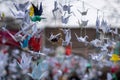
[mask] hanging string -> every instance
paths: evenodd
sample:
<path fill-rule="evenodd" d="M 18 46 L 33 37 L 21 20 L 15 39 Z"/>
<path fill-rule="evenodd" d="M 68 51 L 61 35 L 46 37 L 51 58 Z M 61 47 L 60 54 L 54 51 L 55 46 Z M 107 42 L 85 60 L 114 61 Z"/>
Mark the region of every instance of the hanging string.
<path fill-rule="evenodd" d="M 104 12 L 104 11 L 98 8 L 97 8 L 90 4 L 84 1 L 80 0 L 79 1 L 83 3 L 85 4 L 83 5 L 86 5 L 92 8 L 100 11 L 100 12 Z"/>
<path fill-rule="evenodd" d="M 83 29 L 81 25 L 79 20 L 78 19 L 78 23 L 80 27 L 80 34 L 82 37 L 82 29 Z"/>
<path fill-rule="evenodd" d="M 99 34 L 99 29 L 100 23 L 98 15 L 99 9 L 98 8 L 97 13 L 96 26 L 96 38 L 98 38 Z"/>
<path fill-rule="evenodd" d="M 83 12 L 85 9 L 84 2 L 83 0 L 82 4 Z"/>
<path fill-rule="evenodd" d="M 85 8 L 84 1 L 82 1 L 82 8 L 84 12 L 85 10 Z M 84 28 L 85 34 L 86 36 L 86 26 L 84 26 L 85 30 Z M 83 20 L 85 21 L 85 16 L 83 16 Z"/>

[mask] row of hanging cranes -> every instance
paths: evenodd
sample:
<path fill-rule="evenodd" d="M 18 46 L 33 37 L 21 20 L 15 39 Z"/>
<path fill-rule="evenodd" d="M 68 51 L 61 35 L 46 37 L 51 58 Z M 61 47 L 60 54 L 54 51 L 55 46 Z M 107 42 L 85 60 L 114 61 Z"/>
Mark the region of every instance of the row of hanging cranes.
<path fill-rule="evenodd" d="M 82 5 L 83 10 L 82 11 L 78 10 L 78 11 L 81 15 L 82 16 L 81 23 L 78 18 L 78 23 L 80 27 L 80 38 L 75 32 L 76 39 L 77 37 L 78 42 L 81 42 L 85 44 L 86 45 L 92 45 L 97 48 L 101 48 L 100 49 L 101 52 L 97 52 L 94 56 L 94 54 L 91 54 L 91 58 L 94 60 L 101 61 L 99 60 L 105 59 L 106 56 L 110 58 L 108 59 L 114 61 L 118 61 L 120 60 L 119 55 L 115 55 L 113 54 L 117 54 L 115 53 L 119 54 L 119 47 L 120 49 L 119 42 L 119 35 L 117 26 L 115 29 L 112 29 L 110 24 L 107 24 L 109 23 L 105 20 L 104 16 L 104 12 L 103 12 L 103 16 L 101 22 L 100 19 L 99 12 L 102 12 L 100 9 L 95 8 L 97 12 L 96 25 L 96 39 L 89 42 L 88 43 L 87 38 L 89 38 L 86 33 L 86 27 L 88 23 L 88 20 L 85 19 L 85 15 L 86 16 L 89 9 L 86 9 L 84 5 L 85 4 L 83 0 Z M 63 11 L 59 11 L 65 14 L 61 17 L 61 21 L 63 24 L 67 24 L 68 21 L 70 16 L 68 14 L 67 17 L 64 18 L 64 16 L 67 14 L 65 13 L 69 14 L 73 14 L 77 19 L 77 17 L 74 12 L 72 12 L 71 13 L 70 8 L 73 6 L 69 4 L 67 5 L 63 5 L 62 8 L 63 6 Z M 61 30 L 66 34 L 65 36 L 65 40 L 63 40 L 63 45 L 66 45 L 67 46 L 71 39 L 71 33 L 70 29 L 59 29 Z M 56 1 L 55 0 L 55 5 L 54 5 L 55 7 L 53 11 L 53 15 L 55 16 L 54 12 L 57 10 L 59 10 L 58 6 L 57 8 L 56 6 L 58 5 Z M 59 33 L 55 36 L 59 36 L 60 39 L 60 37 L 61 33 Z M 83 33 L 83 29 L 85 29 L 84 33 L 85 31 L 84 35 Z M 114 38 L 114 36 L 117 36 L 117 38 Z M 112 36 L 112 39 L 109 37 Z M 62 26 L 64 27 L 67 25 Z M 109 36 L 106 35 L 110 34 L 109 35 Z M 57 38 L 58 40 L 58 37 L 56 37 Z M 66 6 L 66 10 L 65 8 Z M 68 35 L 69 33 L 69 37 Z M 68 44 L 65 44 L 66 43 Z"/>
<path fill-rule="evenodd" d="M 7 29 L 5 23 L 2 27 L 2 30 L 6 31 L 14 41 L 19 43 L 22 48 L 26 49 L 27 46 L 27 49 L 35 50 L 39 51 L 40 49 L 41 42 L 40 38 L 39 40 L 40 36 L 39 34 L 43 31 L 38 29 L 37 28 L 36 26 L 37 22 L 35 21 L 41 21 L 42 19 L 46 19 L 45 17 L 41 17 L 43 10 L 42 6 L 42 2 L 41 1 L 40 6 L 39 10 L 37 5 L 37 8 L 33 3 L 32 6 L 30 9 L 30 18 L 29 15 L 29 10 L 26 10 L 29 3 L 30 2 L 26 2 L 25 4 L 18 5 L 14 3 L 14 5 L 17 11 L 17 13 L 13 13 L 15 12 L 10 8 L 10 10 L 13 15 L 16 19 L 18 19 L 22 20 L 21 24 L 20 25 L 20 29 L 17 33 L 13 34 L 8 30 Z M 58 30 L 61 31 L 57 34 L 53 34 L 52 32 L 48 40 L 53 43 L 57 43 L 61 38 L 61 34 L 62 36 L 61 30 L 65 35 L 65 40 L 62 39 L 62 46 L 67 46 L 65 47 L 71 46 L 69 47 L 71 50 L 72 45 L 71 38 L 71 30 L 66 28 L 65 28 L 67 25 L 69 19 L 72 14 L 77 18 L 76 13 L 75 15 L 73 11 L 71 11 L 71 7 L 74 6 L 70 4 L 70 1 L 66 2 L 64 3 L 66 4 L 62 4 L 56 1 L 54 1 L 54 9 L 52 10 L 53 16 L 55 20 L 55 24 L 56 24 L 56 20 L 59 14 L 58 14 L 59 12 L 62 16 L 61 17 L 61 21 L 64 25 L 63 26 L 64 28 L 63 29 L 61 28 Z M 90 42 L 87 41 L 87 38 L 90 38 L 87 35 L 86 31 L 86 27 L 88 23 L 88 20 L 85 19 L 85 15 L 86 16 L 89 9 L 86 9 L 85 7 L 85 3 L 83 0 L 82 5 L 82 9 L 84 10 L 78 10 L 82 17 L 81 22 L 78 19 L 78 23 L 80 27 L 80 36 L 78 36 L 75 32 L 76 39 L 80 42 L 84 43 L 88 45 L 91 44 L 96 47 L 100 47 L 103 52 L 104 50 L 108 52 L 107 46 L 116 45 L 114 44 L 115 42 L 110 40 L 110 42 L 104 43 L 104 41 L 98 38 L 98 35 L 95 40 L 93 40 Z M 101 29 L 104 36 L 105 34 L 110 32 L 110 33 L 118 35 L 118 30 L 116 27 L 115 31 L 111 29 L 107 22 L 107 21 L 104 20 L 104 15 L 103 13 L 103 18 L 101 22 L 100 22 L 98 14 L 98 12 L 101 10 L 97 9 L 96 29 L 96 34 L 98 34 Z M 85 33 L 83 35 L 83 29 L 85 29 Z M 30 42 L 31 40 L 31 44 L 30 44 L 27 42 Z M 33 43 L 33 42 L 37 44 L 32 44 Z M 31 21 L 33 22 L 31 25 Z M 4 40 L 3 42 L 5 42 Z M 29 47 L 31 48 L 28 48 Z"/>

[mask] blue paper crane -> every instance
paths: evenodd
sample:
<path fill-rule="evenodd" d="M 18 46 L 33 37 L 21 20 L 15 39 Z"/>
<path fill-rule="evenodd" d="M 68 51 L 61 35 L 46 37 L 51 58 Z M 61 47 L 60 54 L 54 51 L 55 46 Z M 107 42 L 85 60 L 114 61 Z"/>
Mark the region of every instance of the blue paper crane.
<path fill-rule="evenodd" d="M 29 34 L 24 40 L 20 42 L 21 47 L 24 49 L 24 48 L 28 48 L 29 44 L 28 44 L 31 37 Z"/>
<path fill-rule="evenodd" d="M 47 63 L 44 61 L 40 62 L 37 66 L 36 64 L 34 68 L 33 67 L 32 73 L 28 73 L 28 75 L 32 77 L 34 79 L 40 80 L 41 79 L 48 74 L 48 70 L 47 72 L 48 68 L 48 63 Z"/>

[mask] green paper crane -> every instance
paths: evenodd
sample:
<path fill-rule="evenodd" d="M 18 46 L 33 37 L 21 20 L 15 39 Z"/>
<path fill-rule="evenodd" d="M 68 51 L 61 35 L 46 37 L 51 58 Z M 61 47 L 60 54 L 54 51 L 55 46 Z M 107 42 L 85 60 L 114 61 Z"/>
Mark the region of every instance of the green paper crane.
<path fill-rule="evenodd" d="M 46 18 L 39 16 L 32 16 L 31 19 L 33 22 L 40 21 L 43 19 L 47 19 Z"/>

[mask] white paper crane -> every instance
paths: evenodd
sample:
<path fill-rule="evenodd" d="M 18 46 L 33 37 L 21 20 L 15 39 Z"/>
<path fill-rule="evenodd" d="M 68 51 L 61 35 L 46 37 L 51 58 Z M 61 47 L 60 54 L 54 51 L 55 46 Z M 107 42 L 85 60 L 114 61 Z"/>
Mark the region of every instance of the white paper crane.
<path fill-rule="evenodd" d="M 71 30 L 69 29 L 61 29 L 65 35 L 65 40 L 62 41 L 66 43 L 65 45 L 69 45 L 71 38 Z"/>
<path fill-rule="evenodd" d="M 116 26 L 115 30 L 109 30 L 109 32 L 111 32 L 113 34 L 117 35 L 118 33 L 118 28 Z"/>
<path fill-rule="evenodd" d="M 107 46 L 108 48 L 109 44 L 105 44 L 101 47 L 101 51 L 108 51 Z"/>
<path fill-rule="evenodd" d="M 84 2 L 83 0 L 82 5 L 83 11 L 78 10 L 78 12 L 80 12 L 82 16 L 86 16 L 88 11 L 88 9 L 85 9 Z"/>
<path fill-rule="evenodd" d="M 58 42 L 59 38 L 60 40 L 61 33 L 59 33 L 55 35 L 52 33 L 51 34 L 48 40 L 52 42 Z"/>
<path fill-rule="evenodd" d="M 94 39 L 96 40 L 93 40 L 89 43 L 96 47 L 101 47 L 102 45 L 102 41 L 98 39 Z"/>
<path fill-rule="evenodd" d="M 18 63 L 21 69 L 24 70 L 25 70 L 30 68 L 30 64 L 31 62 L 32 56 L 28 56 L 24 53 L 22 54 L 22 58 L 20 62 L 21 63 Z"/>
<path fill-rule="evenodd" d="M 24 19 L 25 15 L 25 12 L 21 11 L 17 11 L 16 13 L 10 8 L 9 8 L 11 12 L 16 19 Z"/>
<path fill-rule="evenodd" d="M 19 19 L 23 21 L 23 23 L 27 23 L 30 24 L 30 21 L 29 10 L 24 11 L 26 12 L 20 11 L 15 12 L 10 8 L 9 8 L 11 12 L 16 19 Z"/>
<path fill-rule="evenodd" d="M 28 8 L 30 4 L 30 2 L 28 1 L 23 4 L 21 4 L 13 3 L 13 4 L 17 10 L 17 11 L 21 11 L 25 12 Z"/>
<path fill-rule="evenodd" d="M 83 37 L 82 36 L 78 37 L 78 36 L 75 32 L 75 35 L 78 41 L 83 43 L 88 44 L 87 38 L 89 37 L 87 35 Z"/>
<path fill-rule="evenodd" d="M 93 60 L 100 61 L 104 58 L 104 54 L 100 53 L 99 54 L 93 53 L 95 54 L 90 54 L 90 55 L 92 59 Z"/>
<path fill-rule="evenodd" d="M 8 58 L 8 54 L 4 54 L 1 50 L 0 53 L 0 74 L 1 72 L 0 77 L 4 75 L 5 67 L 8 63 L 7 64 Z"/>

